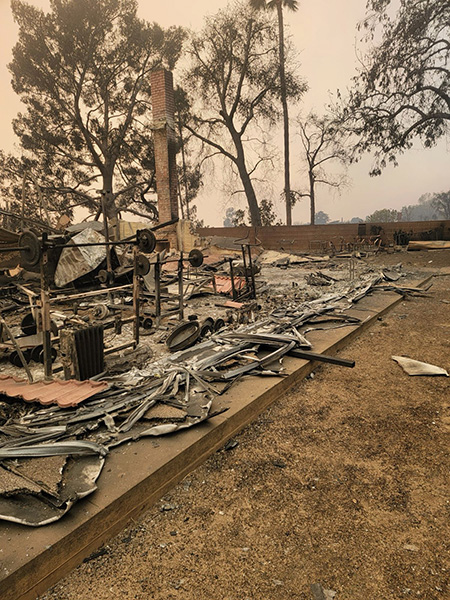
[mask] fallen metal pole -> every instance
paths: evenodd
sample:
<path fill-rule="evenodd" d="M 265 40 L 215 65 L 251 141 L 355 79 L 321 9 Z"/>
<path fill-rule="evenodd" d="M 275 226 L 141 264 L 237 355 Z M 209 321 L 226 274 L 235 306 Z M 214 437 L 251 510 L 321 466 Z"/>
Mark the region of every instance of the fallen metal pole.
<path fill-rule="evenodd" d="M 302 359 L 333 364 L 346 367 L 353 368 L 355 365 L 355 361 L 339 358 L 332 356 L 308 351 L 304 351 L 299 349 L 292 349 L 287 353 L 291 356 Z"/>
<path fill-rule="evenodd" d="M 177 277 L 178 275 L 178 283 L 179 305 L 179 318 L 181 321 L 184 317 L 184 300 L 183 277 L 183 252 L 180 252 L 180 258 L 178 264 Z"/>
<path fill-rule="evenodd" d="M 44 378 L 48 381 L 52 379 L 51 330 L 50 304 L 48 274 L 48 253 L 45 248 L 40 265 L 41 269 L 41 324 L 43 339 Z"/>
<path fill-rule="evenodd" d="M 108 288 L 103 288 L 96 290 L 63 296 L 56 297 L 50 300 L 53 301 L 65 301 L 82 298 L 93 297 L 99 295 L 106 294 L 127 289 L 130 289 L 134 286 L 131 284 L 127 284 L 125 285 Z M 49 290 L 49 293 L 56 294 L 61 294 L 61 290 Z"/>
<path fill-rule="evenodd" d="M 154 267 L 155 294 L 155 308 L 156 326 L 159 327 L 161 320 L 161 287 L 160 276 L 161 270 L 160 253 L 158 252 L 156 256 L 156 261 Z"/>
<path fill-rule="evenodd" d="M 161 223 L 157 225 L 150 228 L 151 231 L 155 231 L 171 225 L 176 223 L 179 221 L 179 217 L 177 217 L 169 221 Z"/>
<path fill-rule="evenodd" d="M 235 284 L 234 275 L 233 258 L 229 258 L 229 263 L 231 280 L 232 290 L 232 296 L 234 302 L 237 298 L 237 293 Z"/>
<path fill-rule="evenodd" d="M 140 307 L 140 284 L 138 274 L 138 251 L 135 246 L 133 249 L 133 308 L 134 318 L 133 331 L 135 343 L 136 347 L 137 347 L 139 343 Z"/>

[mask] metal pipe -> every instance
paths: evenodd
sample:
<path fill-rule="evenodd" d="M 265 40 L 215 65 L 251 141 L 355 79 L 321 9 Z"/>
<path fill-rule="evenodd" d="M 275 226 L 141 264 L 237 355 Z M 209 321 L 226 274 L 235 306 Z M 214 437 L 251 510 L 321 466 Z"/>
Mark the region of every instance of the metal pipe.
<path fill-rule="evenodd" d="M 18 246 L 16 247 L 10 247 L 0 248 L 0 253 L 6 253 L 14 251 L 27 251 L 31 249 L 29 246 Z"/>
<path fill-rule="evenodd" d="M 124 284 L 126 285 L 109 288 L 100 289 L 83 293 L 75 294 L 62 297 L 55 297 L 49 301 L 62 301 L 74 299 L 90 297 L 95 296 L 102 294 L 109 294 L 107 293 L 133 288 L 132 284 Z M 49 294 L 56 294 L 61 293 L 59 290 L 49 290 Z"/>
<path fill-rule="evenodd" d="M 351 360 L 344 359 L 333 356 L 306 351 L 298 349 L 291 349 L 288 354 L 297 358 L 314 361 L 327 363 L 352 368 L 355 366 L 355 361 Z"/>
<path fill-rule="evenodd" d="M 248 250 L 249 270 L 249 276 L 251 283 L 251 296 L 254 300 L 256 297 L 256 287 L 252 259 L 251 250 L 251 246 L 249 245 L 247 246 L 246 246 Z"/>
<path fill-rule="evenodd" d="M 181 252 L 178 264 L 178 281 L 179 303 L 179 317 L 181 321 L 184 317 L 184 301 L 183 278 L 183 252 Z"/>
<path fill-rule="evenodd" d="M 246 253 L 245 250 L 246 246 L 242 243 L 241 248 L 243 262 L 244 274 L 246 285 L 247 292 L 248 291 L 250 287 L 249 283 L 248 272 L 246 257 Z"/>
<path fill-rule="evenodd" d="M 133 249 L 133 305 L 134 321 L 133 330 L 135 343 L 136 347 L 139 343 L 139 307 L 139 295 L 140 291 L 139 278 L 137 273 L 138 265 L 138 250 L 136 246 Z"/>
<path fill-rule="evenodd" d="M 162 223 L 150 228 L 151 231 L 155 231 L 165 227 L 176 223 L 179 221 L 179 217 L 177 217 L 169 221 Z"/>
<path fill-rule="evenodd" d="M 155 294 L 155 310 L 156 324 L 157 328 L 160 324 L 161 318 L 161 298 L 160 275 L 160 253 L 157 253 L 156 258 L 156 262 L 154 265 Z"/>
<path fill-rule="evenodd" d="M 234 302 L 237 298 L 237 295 L 234 278 L 234 274 L 233 259 L 231 258 L 229 258 L 230 273 L 231 279 L 232 291 L 232 295 Z"/>
<path fill-rule="evenodd" d="M 134 347 L 135 346 L 135 342 L 134 341 L 111 348 L 108 349 L 104 351 L 104 355 L 108 355 L 113 353 L 130 347 Z"/>
<path fill-rule="evenodd" d="M 41 321 L 43 340 L 44 372 L 44 377 L 47 381 L 52 379 L 52 367 L 51 344 L 51 330 L 50 307 L 49 291 L 48 272 L 48 253 L 44 246 L 41 264 Z M 43 239 L 47 236 L 44 234 Z"/>

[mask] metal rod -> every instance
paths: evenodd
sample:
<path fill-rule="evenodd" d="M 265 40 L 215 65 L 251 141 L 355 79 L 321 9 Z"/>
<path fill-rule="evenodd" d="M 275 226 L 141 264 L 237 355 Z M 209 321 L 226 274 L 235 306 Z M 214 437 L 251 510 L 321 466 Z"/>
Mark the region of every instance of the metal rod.
<path fill-rule="evenodd" d="M 133 249 L 133 308 L 134 318 L 133 331 L 134 335 L 135 345 L 137 347 L 139 343 L 139 327 L 140 323 L 139 314 L 139 297 L 140 289 L 139 278 L 137 273 L 138 265 L 138 250 L 136 246 Z"/>
<path fill-rule="evenodd" d="M 46 250 L 44 250 L 41 262 L 41 317 L 43 340 L 44 370 L 44 378 L 48 380 L 52 379 L 52 367 L 51 344 L 51 333 L 50 310 L 48 275 L 48 254 Z"/>
<path fill-rule="evenodd" d="M 5 320 L 0 315 L 0 323 L 1 323 L 17 353 L 21 361 L 22 365 L 26 372 L 29 383 L 33 383 L 33 379 L 32 375 L 25 358 L 20 347 L 17 342 L 9 328 Z"/>
<path fill-rule="evenodd" d="M 254 273 L 253 265 L 252 260 L 251 247 L 249 244 L 247 247 L 248 251 L 249 269 L 249 275 L 251 282 L 252 291 L 251 292 L 251 296 L 254 300 L 256 297 L 256 287 Z"/>
<path fill-rule="evenodd" d="M 107 293 L 133 288 L 132 284 L 125 284 L 125 285 L 109 288 L 100 289 L 83 293 L 75 294 L 62 297 L 57 297 L 50 299 L 51 302 L 56 301 L 76 299 L 96 296 L 102 294 L 109 294 Z M 61 292 L 58 289 L 53 291 L 49 291 L 49 294 L 53 293 L 56 294 Z"/>
<path fill-rule="evenodd" d="M 110 348 L 104 351 L 104 355 L 108 355 L 113 353 L 130 347 L 134 347 L 135 345 L 135 341 L 127 343 L 111 348 Z"/>
<path fill-rule="evenodd" d="M 15 251 L 27 251 L 31 249 L 29 246 L 22 246 L 24 247 L 19 246 L 18 247 L 14 247 L 0 248 L 0 253 L 5 253 Z"/>
<path fill-rule="evenodd" d="M 81 247 L 106 246 L 126 245 L 130 243 L 130 241 L 121 240 L 119 241 L 97 242 L 87 242 L 72 244 L 68 247 Z M 62 245 L 62 244 L 51 244 L 46 245 L 50 248 L 64 248 L 69 246 L 66 244 Z"/>
<path fill-rule="evenodd" d="M 234 274 L 233 259 L 231 258 L 229 258 L 230 274 L 231 278 L 232 292 L 233 301 L 237 299 L 237 295 L 234 278 Z"/>
<path fill-rule="evenodd" d="M 157 328 L 160 324 L 161 318 L 161 297 L 160 274 L 160 253 L 157 253 L 156 258 L 156 262 L 154 266 L 155 293 L 155 310 L 156 324 Z"/>
<path fill-rule="evenodd" d="M 159 224 L 150 228 L 152 230 L 150 231 L 155 231 L 165 227 L 176 223 L 179 221 L 179 217 L 177 217 L 175 218 L 170 220 L 166 222 L 162 223 Z"/>
<path fill-rule="evenodd" d="M 179 318 L 181 321 L 184 317 L 184 301 L 183 278 L 183 252 L 181 252 L 178 264 L 178 281 L 179 303 Z"/>
<path fill-rule="evenodd" d="M 247 292 L 250 288 L 248 274 L 246 257 L 245 246 L 246 245 L 241 245 L 242 256 L 243 260 L 244 276 L 245 278 Z"/>
<path fill-rule="evenodd" d="M 355 361 L 351 360 L 344 359 L 333 356 L 306 351 L 298 349 L 291 349 L 288 354 L 297 358 L 301 358 L 307 360 L 328 363 L 351 368 L 355 367 Z"/>

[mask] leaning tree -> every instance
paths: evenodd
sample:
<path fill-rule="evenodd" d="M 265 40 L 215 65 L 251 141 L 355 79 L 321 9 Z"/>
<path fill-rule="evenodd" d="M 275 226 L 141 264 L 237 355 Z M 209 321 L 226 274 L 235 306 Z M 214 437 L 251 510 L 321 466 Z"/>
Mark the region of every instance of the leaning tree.
<path fill-rule="evenodd" d="M 420 139 L 425 147 L 432 146 L 449 131 L 450 117 L 450 0 L 400 0 L 398 10 L 394 13 L 395 5 L 393 0 L 367 0 L 367 18 L 359 25 L 365 32 L 364 37 L 371 47 L 361 59 L 362 65 L 354 80 L 347 106 L 344 111 L 346 118 L 353 119 L 353 128 L 359 137 L 358 152 L 375 151 L 376 159 L 372 174 L 379 174 L 388 162 L 396 164 L 398 155 L 411 146 L 415 139 Z"/>
<path fill-rule="evenodd" d="M 181 52 L 184 30 L 178 27 L 163 29 L 155 23 L 147 23 L 137 17 L 137 0 L 51 0 L 48 14 L 22 0 L 12 0 L 12 13 L 19 28 L 18 41 L 13 50 L 13 58 L 10 67 L 13 88 L 25 106 L 25 110 L 12 123 L 22 147 L 39 165 L 39 184 L 44 193 L 67 196 L 68 205 L 83 203 L 95 210 L 98 206 L 98 188 L 104 192 L 108 217 L 114 217 L 123 209 L 146 213 L 144 203 L 139 210 L 134 202 L 142 198 L 142 187 L 147 186 L 154 169 L 150 106 L 151 94 L 149 75 L 152 70 L 163 66 L 173 68 Z"/>

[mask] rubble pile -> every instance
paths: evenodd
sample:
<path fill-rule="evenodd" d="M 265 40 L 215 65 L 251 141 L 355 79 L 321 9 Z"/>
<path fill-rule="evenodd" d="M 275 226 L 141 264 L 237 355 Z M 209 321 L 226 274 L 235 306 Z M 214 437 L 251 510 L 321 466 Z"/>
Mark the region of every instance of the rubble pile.
<path fill-rule="evenodd" d="M 244 244 L 241 253 L 212 248 L 183 255 L 153 248 L 150 233 L 145 233 L 146 244 L 117 247 L 108 261 L 100 233 L 92 230 L 74 234 L 52 264 L 52 277 L 40 266 L 40 275 L 29 276 L 28 271 L 3 275 L 0 291 L 1 322 L 0 433 L 0 518 L 35 526 L 53 522 L 65 514 L 75 502 L 96 489 L 96 482 L 108 453 L 121 444 L 143 438 L 165 435 L 195 426 L 229 408 L 224 393 L 244 375 L 283 376 L 283 356 L 290 355 L 319 360 L 306 336 L 311 330 L 355 326 L 360 320 L 345 311 L 374 290 L 395 290 L 404 295 L 425 292 L 397 283 L 404 274 L 400 265 L 388 272 L 374 272 L 364 261 L 299 256 L 268 252 Z M 349 362 L 333 359 L 337 364 L 352 366 Z M 88 245 L 76 248 L 79 240 Z M 57 251 L 50 244 L 46 252 Z M 44 324 L 46 311 L 50 321 Z"/>

